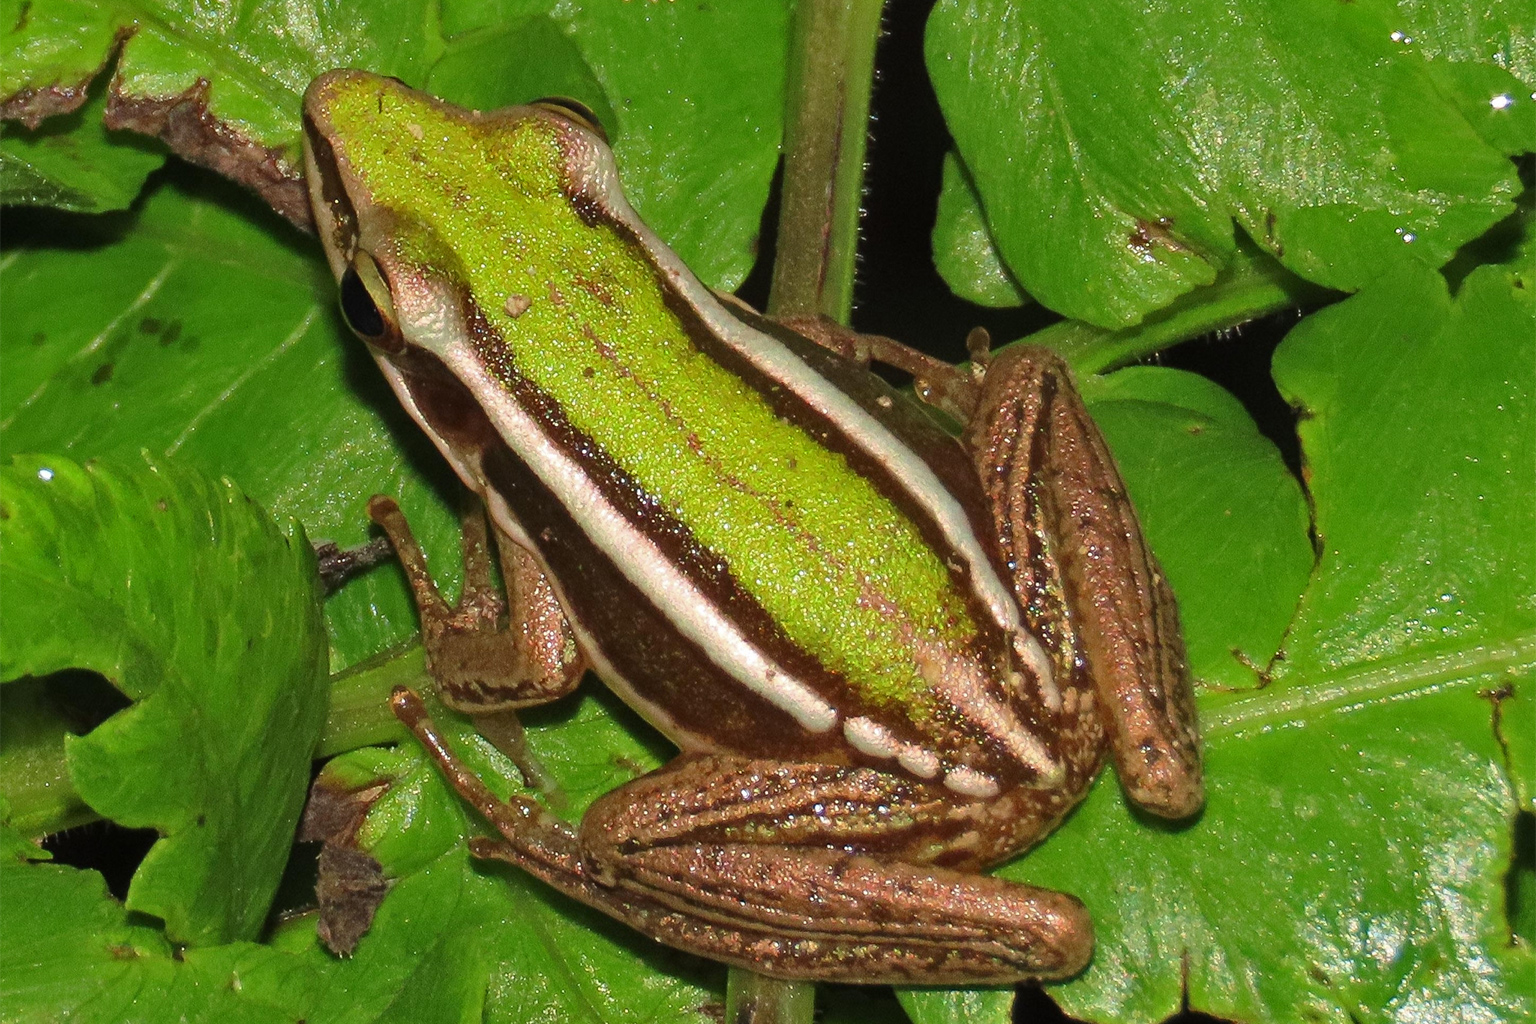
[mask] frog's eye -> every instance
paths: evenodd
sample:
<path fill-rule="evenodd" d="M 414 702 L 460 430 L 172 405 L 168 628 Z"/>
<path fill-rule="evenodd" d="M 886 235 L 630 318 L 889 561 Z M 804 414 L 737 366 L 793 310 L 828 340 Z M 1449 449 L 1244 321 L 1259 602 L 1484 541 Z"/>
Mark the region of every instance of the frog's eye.
<path fill-rule="evenodd" d="M 397 327 L 389 289 L 377 264 L 369 254 L 359 251 L 340 278 L 339 291 L 341 309 L 349 326 L 358 336 L 371 345 L 389 351 L 396 351 L 403 347 Z"/>
<path fill-rule="evenodd" d="M 530 105 L 549 111 L 588 129 L 601 138 L 604 143 L 608 143 L 609 139 L 599 120 L 590 108 L 576 100 L 568 97 L 549 97 L 533 101 Z"/>

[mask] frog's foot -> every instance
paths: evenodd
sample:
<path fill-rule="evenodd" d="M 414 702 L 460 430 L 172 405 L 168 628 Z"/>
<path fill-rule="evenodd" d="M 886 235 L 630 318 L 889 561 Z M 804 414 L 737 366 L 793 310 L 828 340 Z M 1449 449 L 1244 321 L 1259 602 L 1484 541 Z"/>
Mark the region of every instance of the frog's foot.
<path fill-rule="evenodd" d="M 505 538 L 498 545 L 508 597 L 504 598 L 492 579 L 486 521 L 477 505 L 463 517 L 462 542 L 465 577 L 460 602 L 451 608 L 444 602 L 406 519 L 393 499 L 375 495 L 368 504 L 369 516 L 386 531 L 404 569 L 419 610 L 428 671 L 444 704 L 474 717 L 479 730 L 518 765 L 528 785 L 559 799 L 558 792 L 528 752 L 514 709 L 547 703 L 573 690 L 586 666 L 549 582 L 528 552 Z"/>
<path fill-rule="evenodd" d="M 1019 346 L 1001 352 L 986 372 L 980 406 L 965 435 L 993 506 L 1006 561 L 1019 566 L 1014 585 L 1026 609 L 1037 601 L 1060 600 L 1068 613 L 1051 618 L 1073 624 L 1059 635 L 1038 631 L 1062 667 L 1085 663 L 1119 779 L 1128 796 L 1145 809 L 1172 819 L 1189 816 L 1203 803 L 1202 768 L 1193 698 L 1173 594 L 1143 537 L 1119 471 L 1059 357 L 1044 348 Z"/>
<path fill-rule="evenodd" d="M 973 361 L 971 367 L 957 367 L 886 336 L 860 333 L 819 315 L 790 315 L 769 318 L 775 322 L 863 367 L 877 362 L 911 375 L 913 391 L 925 402 L 961 422 L 969 420 L 979 398 L 981 377 L 985 367 L 990 343 L 986 331 L 979 329 L 972 331 L 966 342 Z"/>

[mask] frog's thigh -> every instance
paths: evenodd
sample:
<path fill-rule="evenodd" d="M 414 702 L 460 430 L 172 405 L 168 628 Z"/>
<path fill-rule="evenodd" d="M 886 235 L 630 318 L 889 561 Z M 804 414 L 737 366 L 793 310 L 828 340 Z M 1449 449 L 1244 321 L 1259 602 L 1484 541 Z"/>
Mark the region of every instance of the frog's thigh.
<path fill-rule="evenodd" d="M 986 803 L 953 804 L 939 790 L 873 769 L 797 764 L 709 755 L 686 756 L 603 797 L 583 818 L 580 839 L 591 875 L 642 905 L 672 907 L 676 917 L 645 928 L 662 941 L 778 976 L 876 983 L 999 983 L 1031 977 L 1066 977 L 1081 969 L 1092 952 L 1092 926 L 1082 904 L 1071 896 L 936 866 L 950 842 L 974 842 L 986 826 Z"/>
<path fill-rule="evenodd" d="M 1145 542 L 1118 469 L 1060 359 L 1046 349 L 1024 346 L 1006 350 L 988 367 L 980 408 L 966 435 L 984 480 L 1012 480 L 1007 494 L 993 494 L 1001 537 L 1039 536 L 1054 554 L 1061 588 L 1077 628 L 1075 642 L 1091 673 L 1119 777 L 1128 795 L 1144 808 L 1169 817 L 1184 817 L 1199 808 L 1203 798 L 1199 742 L 1192 693 L 1174 599 L 1161 570 Z"/>

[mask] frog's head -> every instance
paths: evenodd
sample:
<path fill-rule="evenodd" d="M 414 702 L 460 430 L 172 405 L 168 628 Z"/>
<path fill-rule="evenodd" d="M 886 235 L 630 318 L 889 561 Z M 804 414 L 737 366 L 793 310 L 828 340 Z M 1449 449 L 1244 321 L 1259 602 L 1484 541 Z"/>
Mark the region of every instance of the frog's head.
<path fill-rule="evenodd" d="M 546 293 L 550 267 L 570 267 L 595 230 L 607 230 L 634 217 L 619 188 L 613 156 L 599 130 L 577 108 L 546 102 L 483 113 L 453 106 L 392 79 L 353 69 L 324 73 L 311 84 L 304 99 L 304 153 L 317 230 L 340 287 L 341 307 L 351 328 L 384 360 L 415 348 L 441 356 L 450 342 L 476 336 L 493 322 L 497 338 L 512 344 L 516 321 Z"/>

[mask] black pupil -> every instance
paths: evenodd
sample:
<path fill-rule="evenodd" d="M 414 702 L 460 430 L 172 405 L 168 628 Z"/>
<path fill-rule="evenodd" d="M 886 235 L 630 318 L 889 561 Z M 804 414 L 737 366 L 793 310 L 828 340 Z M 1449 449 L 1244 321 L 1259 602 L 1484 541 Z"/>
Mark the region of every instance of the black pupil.
<path fill-rule="evenodd" d="M 354 268 L 348 267 L 340 280 L 340 302 L 344 316 L 353 330 L 365 338 L 377 338 L 385 332 L 385 326 L 382 316 Z"/>

